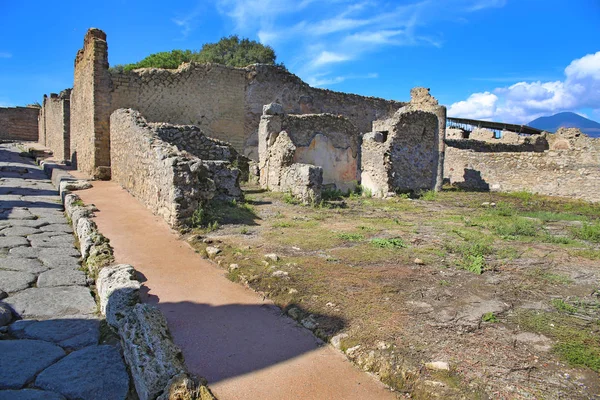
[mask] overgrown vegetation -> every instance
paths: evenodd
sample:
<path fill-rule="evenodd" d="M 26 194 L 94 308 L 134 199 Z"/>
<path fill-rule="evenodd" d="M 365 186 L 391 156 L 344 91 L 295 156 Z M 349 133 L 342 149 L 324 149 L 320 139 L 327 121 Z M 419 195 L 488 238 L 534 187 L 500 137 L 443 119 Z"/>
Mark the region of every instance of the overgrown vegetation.
<path fill-rule="evenodd" d="M 177 69 L 183 62 L 216 63 L 234 67 L 244 67 L 248 65 L 258 63 L 276 65 L 284 68 L 283 64 L 276 63 L 276 54 L 272 47 L 260 43 L 246 38 L 241 38 L 237 35 L 233 35 L 228 37 L 223 37 L 219 42 L 204 44 L 201 50 L 197 51 L 191 50 L 175 50 L 151 54 L 142 60 L 136 63 L 115 66 L 111 69 L 115 71 L 128 71 L 139 68 L 154 68 Z"/>

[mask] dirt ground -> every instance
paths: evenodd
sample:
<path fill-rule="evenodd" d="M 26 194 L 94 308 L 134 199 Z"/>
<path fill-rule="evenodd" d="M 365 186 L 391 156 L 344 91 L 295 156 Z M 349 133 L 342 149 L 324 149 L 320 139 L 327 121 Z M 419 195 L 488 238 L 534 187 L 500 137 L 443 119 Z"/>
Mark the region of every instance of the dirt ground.
<path fill-rule="evenodd" d="M 600 205 L 535 195 L 524 192 L 510 194 L 463 192 L 449 188 L 439 193 L 427 192 L 414 199 L 404 196 L 378 200 L 357 194 L 343 196 L 329 192 L 322 203 L 310 206 L 298 205 L 287 194 L 269 193 L 248 185 L 245 189 L 246 202 L 214 204 L 198 211 L 196 222 L 204 227 L 187 232 L 186 237 L 199 253 L 229 270 L 229 278 L 252 288 L 277 303 L 288 315 L 342 351 L 361 368 L 372 373 L 398 392 L 398 396 L 411 398 L 576 399 L 600 399 Z"/>

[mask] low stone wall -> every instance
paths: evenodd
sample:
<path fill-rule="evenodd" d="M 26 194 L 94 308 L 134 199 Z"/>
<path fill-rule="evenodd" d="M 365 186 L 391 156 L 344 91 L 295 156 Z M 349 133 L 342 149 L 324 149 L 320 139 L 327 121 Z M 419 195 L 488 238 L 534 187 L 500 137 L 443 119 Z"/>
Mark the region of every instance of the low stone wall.
<path fill-rule="evenodd" d="M 41 115 L 44 121 L 41 125 L 43 130 L 42 136 L 44 141 L 44 145 L 52 151 L 53 155 L 56 160 L 70 160 L 70 99 L 71 89 L 67 89 L 58 94 L 52 93 L 49 97 L 45 97 L 43 104 Z M 39 138 L 40 144 L 43 139 Z"/>
<path fill-rule="evenodd" d="M 111 114 L 111 138 L 112 142 L 111 155 L 112 178 L 149 208 L 156 214 L 161 216 L 172 226 L 176 228 L 189 223 L 194 213 L 202 203 L 214 198 L 229 199 L 241 196 L 238 182 L 239 170 L 229 167 L 229 162 L 202 160 L 162 140 L 153 127 L 146 122 L 139 112 L 128 109 L 120 109 Z"/>
<path fill-rule="evenodd" d="M 493 144 L 467 139 L 447 140 L 445 167 L 445 178 L 451 183 L 468 189 L 502 191 L 526 191 L 548 195 L 576 198 L 596 202 L 600 201 L 600 140 L 580 136 L 568 137 L 560 132 L 548 136 L 547 142 L 541 138 L 536 139 L 538 150 L 534 151 L 535 146 L 530 143 L 519 145 Z"/>
<path fill-rule="evenodd" d="M 216 400 L 207 386 L 200 383 L 200 379 L 187 371 L 181 349 L 174 344 L 165 318 L 157 307 L 140 303 L 139 291 L 142 285 L 136 278 L 137 274 L 133 266 L 124 264 L 114 265 L 113 250 L 108 241 L 100 232 L 91 218 L 94 207 L 84 205 L 79 197 L 70 191 L 84 189 L 91 186 L 88 182 L 75 179 L 58 165 L 53 163 L 44 163 L 43 168 L 52 178 L 53 183 L 57 186 L 64 203 L 66 213 L 70 218 L 81 249 L 83 266 L 87 268 L 95 279 L 100 311 L 110 326 L 120 338 L 124 358 L 128 366 L 138 398 L 142 400 L 160 400 L 183 399 Z M 98 254 L 105 254 L 100 264 L 94 256 Z"/>
<path fill-rule="evenodd" d="M 162 140 L 176 146 L 180 150 L 186 151 L 203 160 L 226 161 L 230 163 L 240 170 L 242 180 L 248 180 L 249 159 L 239 154 L 231 144 L 217 139 L 206 136 L 196 125 L 176 125 L 165 123 L 148 123 Z"/>
<path fill-rule="evenodd" d="M 438 117 L 433 112 L 407 110 L 402 108 L 391 119 L 374 124 L 374 131 L 364 135 L 361 150 L 361 184 L 365 189 L 369 189 L 375 196 L 382 197 L 394 192 L 429 190 L 437 189 L 440 158 Z"/>
<path fill-rule="evenodd" d="M 0 107 L 0 140 L 27 141 L 38 141 L 38 117 L 40 110 L 38 107 L 8 107 L 10 108 Z"/>

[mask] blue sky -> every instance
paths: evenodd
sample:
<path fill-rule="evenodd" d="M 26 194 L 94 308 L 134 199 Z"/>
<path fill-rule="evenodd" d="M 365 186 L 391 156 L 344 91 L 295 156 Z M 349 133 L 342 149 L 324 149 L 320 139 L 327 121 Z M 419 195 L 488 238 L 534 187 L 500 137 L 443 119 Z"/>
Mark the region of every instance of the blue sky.
<path fill-rule="evenodd" d="M 536 117 L 562 111 L 574 111 L 600 121 L 600 0 L 426 0 L 422 1 L 272 0 L 226 0 L 190 1 L 109 0 L 90 2 L 64 0 L 57 2 L 20 2 L 0 0 L 0 106 L 23 105 L 41 100 L 44 93 L 57 92 L 72 85 L 74 57 L 89 26 L 100 28 L 107 32 L 111 65 L 138 61 L 151 53 L 179 48 L 199 49 L 201 45 L 235 33 L 271 45 L 281 61 L 293 72 L 312 85 L 342 91 L 399 100 L 408 100 L 410 87 L 424 86 L 448 108 L 450 115 L 524 123 Z"/>

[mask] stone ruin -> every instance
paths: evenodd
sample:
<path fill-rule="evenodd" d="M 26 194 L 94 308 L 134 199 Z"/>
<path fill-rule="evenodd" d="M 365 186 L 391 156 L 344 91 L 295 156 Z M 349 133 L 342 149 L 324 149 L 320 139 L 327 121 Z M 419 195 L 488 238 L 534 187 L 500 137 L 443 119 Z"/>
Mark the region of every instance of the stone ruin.
<path fill-rule="evenodd" d="M 392 191 L 435 189 L 441 186 L 445 120 L 445 108 L 429 95 L 428 89 L 418 88 L 411 91 L 411 102 L 400 102 L 312 88 L 294 75 L 276 66 L 255 64 L 244 68 L 234 68 L 216 64 L 185 63 L 175 70 L 148 68 L 125 72 L 109 70 L 106 33 L 92 27 L 85 36 L 83 48 L 78 51 L 75 61 L 73 88 L 45 97 L 39 116 L 38 141 L 51 149 L 58 160 L 63 160 L 90 177 L 115 180 L 175 228 L 185 225 L 199 206 L 210 199 L 232 200 L 241 197 L 239 181 L 248 179 L 249 161 L 258 161 L 261 184 L 274 190 L 289 192 L 306 202 L 319 200 L 322 189 L 352 190 L 364 179 L 375 194 L 384 195 Z M 389 133 L 389 143 L 371 141 L 378 134 L 367 135 L 368 143 L 363 143 L 363 133 L 374 129 Z"/>
<path fill-rule="evenodd" d="M 261 187 L 290 193 L 305 203 L 320 200 L 322 188 L 329 188 L 345 192 L 354 190 L 359 184 L 376 196 L 383 197 L 391 193 L 426 190 L 435 190 L 441 183 L 439 176 L 443 151 L 443 137 L 440 133 L 440 121 L 445 121 L 445 108 L 438 105 L 427 89 L 414 88 L 411 102 L 401 108 L 390 118 L 372 121 L 373 131 L 362 135 L 348 118 L 329 114 L 290 115 L 285 113 L 281 105 L 274 103 L 265 106 L 259 129 L 259 166 Z"/>
<path fill-rule="evenodd" d="M 515 132 L 503 131 L 500 138 L 496 138 L 492 130 L 480 129 L 474 130 L 466 139 L 463 130 L 453 128 L 447 129 L 444 169 L 444 178 L 449 183 L 469 190 L 514 191 L 526 191 L 549 195 L 576 198 L 594 202 L 600 201 L 600 140 L 588 137 L 575 128 L 560 128 L 555 134 L 545 133 L 534 135 L 521 135 Z"/>

